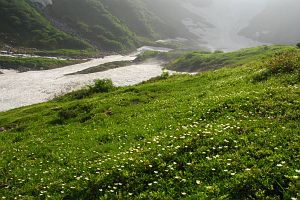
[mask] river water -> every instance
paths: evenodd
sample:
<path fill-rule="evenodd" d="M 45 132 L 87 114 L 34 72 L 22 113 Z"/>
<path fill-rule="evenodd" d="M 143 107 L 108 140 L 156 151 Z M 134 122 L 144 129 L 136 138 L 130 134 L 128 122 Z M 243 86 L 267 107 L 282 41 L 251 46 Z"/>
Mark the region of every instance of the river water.
<path fill-rule="evenodd" d="M 32 71 L 21 73 L 16 72 L 12 70 L 0 70 L 5 74 L 0 74 L 0 111 L 7 111 L 7 110 L 24 106 L 48 101 L 58 95 L 64 94 L 83 87 L 84 86 L 90 84 L 96 79 L 100 79 L 107 78 L 111 79 L 116 86 L 122 86 L 133 85 L 157 76 L 161 75 L 162 71 L 161 63 L 157 62 L 139 64 L 113 69 L 107 71 L 90 74 L 66 75 L 72 73 L 105 63 L 117 61 L 125 61 L 134 60 L 138 54 L 145 50 L 169 51 L 165 48 L 149 47 L 143 47 L 133 54 L 125 56 L 117 55 L 107 56 L 103 58 L 94 59 L 87 62 L 50 70 L 38 71 Z"/>

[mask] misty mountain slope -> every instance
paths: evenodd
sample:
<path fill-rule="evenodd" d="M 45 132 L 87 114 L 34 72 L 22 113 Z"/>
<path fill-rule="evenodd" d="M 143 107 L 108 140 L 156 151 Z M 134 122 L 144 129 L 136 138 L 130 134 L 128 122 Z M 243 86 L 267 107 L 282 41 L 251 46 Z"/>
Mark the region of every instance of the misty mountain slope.
<path fill-rule="evenodd" d="M 15 46 L 21 46 L 38 48 L 51 49 L 66 48 L 79 49 L 83 49 L 91 47 L 87 43 L 83 42 L 76 38 L 60 31 L 55 28 L 34 8 L 32 6 L 29 1 L 23 0 L 0 0 L 0 41 L 3 43 Z"/>
<path fill-rule="evenodd" d="M 105 5 L 106 5 L 113 15 L 117 16 L 126 25 L 137 34 L 144 37 L 149 37 L 157 39 L 163 39 L 180 37 L 187 38 L 191 40 L 197 39 L 200 37 L 189 31 L 182 21 L 188 19 L 192 19 L 196 21 L 200 21 L 205 24 L 201 17 L 195 14 L 184 8 L 183 1 L 179 0 L 151 0 L 153 1 L 145 0 L 103 0 Z"/>
<path fill-rule="evenodd" d="M 241 30 L 240 34 L 259 41 L 271 43 L 284 44 L 291 44 L 296 43 L 300 41 L 300 28 L 299 24 L 300 14 L 300 0 L 273 0 L 269 2 L 266 8 L 253 19 L 248 26 Z"/>
<path fill-rule="evenodd" d="M 174 34 L 174 30 L 171 26 L 166 23 L 147 8 L 144 1 L 140 0 L 103 0 L 104 3 L 108 10 L 125 24 L 134 32 L 139 36 L 151 38 L 156 39 L 161 38 L 172 37 Z"/>
<path fill-rule="evenodd" d="M 174 1 L 167 0 L 161 1 L 129 0 L 64 0 L 28 0 L 26 3 L 30 9 L 35 10 L 29 2 L 33 2 L 34 6 L 39 9 L 41 18 L 43 13 L 46 17 L 58 30 L 65 32 L 91 44 L 97 48 L 106 51 L 125 51 L 132 50 L 140 45 L 140 40 L 152 40 L 181 37 L 184 37 L 190 40 L 196 40 L 200 37 L 189 31 L 182 22 L 183 20 L 192 19 L 196 21 L 201 20 L 201 18 L 188 10 L 184 9 L 182 2 L 178 0 Z M 29 37 L 34 38 L 33 32 Z M 18 33 L 19 31 L 14 31 Z"/>
<path fill-rule="evenodd" d="M 145 3 L 148 9 L 150 10 L 167 24 L 174 30 L 173 34 L 178 37 L 181 37 L 186 38 L 190 40 L 196 40 L 202 37 L 199 35 L 195 34 L 188 29 L 183 22 L 185 20 L 192 20 L 196 22 L 206 26 L 210 26 L 209 22 L 205 21 L 203 16 L 200 16 L 192 12 L 184 7 L 186 1 L 187 1 L 188 2 L 192 1 L 193 3 L 193 0 L 186 0 L 185 1 L 179 0 L 166 0 L 162 1 L 160 0 L 155 0 L 149 1 L 145 0 Z"/>
<path fill-rule="evenodd" d="M 138 41 L 135 35 L 127 26 L 122 23 L 106 9 L 101 1 L 97 0 L 54 0 L 52 4 L 47 6 L 45 9 L 46 14 L 57 21 L 66 26 L 70 27 L 70 29 L 75 30 L 81 37 L 85 39 L 98 48 L 102 50 L 109 51 L 118 51 L 134 49 L 138 45 Z"/>

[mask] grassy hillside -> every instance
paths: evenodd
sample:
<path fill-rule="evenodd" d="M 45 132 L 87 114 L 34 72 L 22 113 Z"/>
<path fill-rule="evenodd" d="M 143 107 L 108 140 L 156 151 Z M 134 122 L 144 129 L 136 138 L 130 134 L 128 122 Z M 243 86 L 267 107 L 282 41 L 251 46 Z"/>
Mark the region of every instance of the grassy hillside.
<path fill-rule="evenodd" d="M 57 49 L 61 48 L 78 49 L 84 49 L 92 47 L 84 42 L 74 37 L 64 33 L 60 31 L 55 28 L 26 0 L 0 0 L 0 16 L 1 20 L 0 27 L 0 41 L 9 45 L 16 46 L 30 47 L 34 48 L 49 49 Z"/>
<path fill-rule="evenodd" d="M 288 46 L 279 46 L 273 45 L 275 46 L 264 46 L 253 48 L 243 49 L 233 52 L 225 53 L 216 51 L 215 53 L 194 51 L 185 54 L 171 62 L 167 67 L 172 70 L 178 71 L 193 72 L 199 72 L 217 69 L 226 66 L 236 66 L 247 63 L 265 59 L 277 53 L 296 49 L 296 47 Z"/>
<path fill-rule="evenodd" d="M 300 113 L 300 59 L 299 50 L 280 54 L 262 61 L 256 61 L 236 67 L 225 68 L 193 76 L 189 75 L 176 75 L 160 81 L 152 81 L 136 86 L 117 88 L 111 88 L 106 81 L 104 85 L 98 84 L 97 89 L 109 89 L 108 93 L 87 93 L 89 97 L 84 98 L 76 92 L 51 102 L 31 106 L 0 113 L 0 197 L 9 199 L 14 198 L 30 199 L 182 199 L 298 199 L 300 184 L 300 129 L 299 125 Z M 96 92 L 93 88 L 85 90 Z"/>

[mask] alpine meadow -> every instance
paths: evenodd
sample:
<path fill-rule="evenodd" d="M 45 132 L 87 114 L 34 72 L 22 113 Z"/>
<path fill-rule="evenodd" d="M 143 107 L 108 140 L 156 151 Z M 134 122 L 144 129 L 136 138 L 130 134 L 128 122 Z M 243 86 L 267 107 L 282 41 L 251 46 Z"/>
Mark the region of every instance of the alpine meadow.
<path fill-rule="evenodd" d="M 0 199 L 91 199 L 136 199 L 239 200 L 257 199 L 268 200 L 300 200 L 300 30 L 297 25 L 297 20 L 300 16 L 299 2 L 295 0 L 183 0 L 0 0 Z"/>

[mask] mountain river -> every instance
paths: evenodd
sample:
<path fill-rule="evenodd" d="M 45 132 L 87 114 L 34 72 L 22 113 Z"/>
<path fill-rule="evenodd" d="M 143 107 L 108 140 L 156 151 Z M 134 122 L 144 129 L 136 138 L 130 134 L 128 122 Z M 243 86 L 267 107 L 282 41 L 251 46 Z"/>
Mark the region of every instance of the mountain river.
<path fill-rule="evenodd" d="M 129 66 L 117 68 L 102 72 L 87 74 L 70 75 L 66 76 L 68 74 L 83 70 L 91 67 L 110 62 L 134 60 L 138 54 L 146 50 L 169 51 L 170 49 L 154 47 L 147 47 L 149 46 L 138 49 L 134 54 L 124 56 L 120 55 L 114 55 L 101 58 L 93 59 L 87 62 L 50 70 L 38 71 L 30 71 L 21 73 L 11 70 L 0 70 L 4 74 L 0 74 L 0 112 L 11 109 L 43 102 L 53 99 L 55 96 L 67 93 L 83 87 L 84 86 L 92 83 L 96 79 L 102 79 L 106 78 L 111 79 L 116 86 L 124 86 L 133 85 L 157 76 L 161 75 L 162 71 L 161 63 L 157 62 L 134 64 Z"/>

